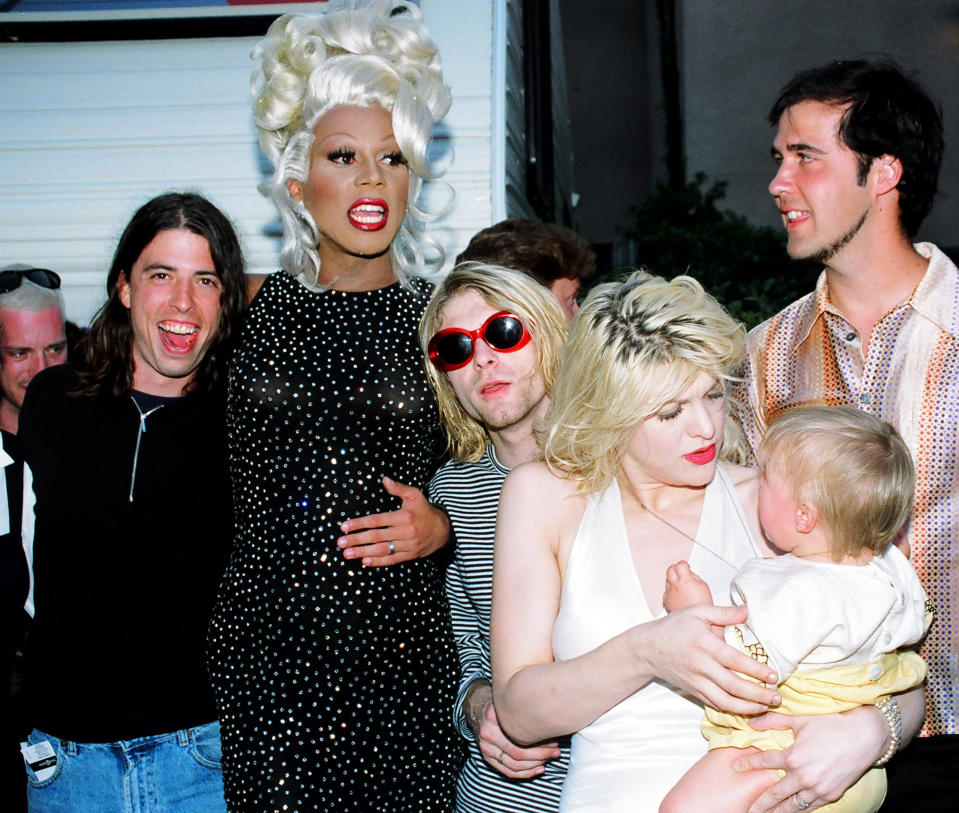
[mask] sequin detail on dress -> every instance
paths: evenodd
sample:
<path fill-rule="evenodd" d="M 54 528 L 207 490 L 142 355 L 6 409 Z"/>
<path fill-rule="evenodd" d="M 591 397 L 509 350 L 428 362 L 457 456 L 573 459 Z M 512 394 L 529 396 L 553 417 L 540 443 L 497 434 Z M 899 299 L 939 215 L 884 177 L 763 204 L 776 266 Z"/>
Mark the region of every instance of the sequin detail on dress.
<path fill-rule="evenodd" d="M 221 715 L 227 800 L 232 811 L 450 811 L 462 749 L 451 720 L 458 669 L 440 568 L 430 559 L 369 570 L 345 558 L 335 544 L 341 520 L 398 508 L 379 482 L 383 474 L 424 489 L 436 464 L 437 412 L 425 376 L 415 333 L 429 290 L 419 281 L 412 292 L 397 285 L 369 292 L 309 291 L 283 271 L 266 280 L 250 310 L 231 375 L 228 417 L 237 530 L 236 545 L 210 629 L 211 671 Z"/>

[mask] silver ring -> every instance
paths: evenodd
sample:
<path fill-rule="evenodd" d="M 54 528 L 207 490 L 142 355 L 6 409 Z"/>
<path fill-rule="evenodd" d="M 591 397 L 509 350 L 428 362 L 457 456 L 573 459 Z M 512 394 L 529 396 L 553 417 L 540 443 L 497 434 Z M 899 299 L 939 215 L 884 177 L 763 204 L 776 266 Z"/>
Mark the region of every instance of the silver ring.
<path fill-rule="evenodd" d="M 505 757 L 506 756 L 505 751 L 501 750 L 496 760 L 500 765 L 503 765 L 503 761 Z"/>
<path fill-rule="evenodd" d="M 395 553 L 396 549 L 394 541 L 389 541 L 388 544 L 388 550 L 390 555 L 396 554 Z"/>
<path fill-rule="evenodd" d="M 804 810 L 810 807 L 811 803 L 802 800 L 799 794 L 801 792 L 797 792 L 794 796 L 794 798 L 796 805 L 799 810 Z"/>

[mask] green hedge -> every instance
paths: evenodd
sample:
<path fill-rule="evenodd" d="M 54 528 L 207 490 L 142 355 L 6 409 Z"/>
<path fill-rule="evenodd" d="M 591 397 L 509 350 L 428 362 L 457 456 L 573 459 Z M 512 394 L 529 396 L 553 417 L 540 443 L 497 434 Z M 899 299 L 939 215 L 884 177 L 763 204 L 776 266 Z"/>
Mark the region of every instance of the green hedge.
<path fill-rule="evenodd" d="M 620 230 L 623 237 L 630 238 L 638 250 L 637 264 L 653 273 L 669 278 L 685 273 L 698 279 L 732 314 L 750 328 L 813 289 L 820 267 L 791 260 L 785 252 L 786 239 L 783 229 L 752 225 L 744 216 L 730 210 L 721 210 L 717 204 L 725 197 L 726 182 L 719 180 L 708 185 L 705 173 L 697 173 L 693 181 L 678 190 L 659 181 L 643 207 L 633 207 L 633 224 Z M 603 276 L 622 276 L 621 270 Z"/>

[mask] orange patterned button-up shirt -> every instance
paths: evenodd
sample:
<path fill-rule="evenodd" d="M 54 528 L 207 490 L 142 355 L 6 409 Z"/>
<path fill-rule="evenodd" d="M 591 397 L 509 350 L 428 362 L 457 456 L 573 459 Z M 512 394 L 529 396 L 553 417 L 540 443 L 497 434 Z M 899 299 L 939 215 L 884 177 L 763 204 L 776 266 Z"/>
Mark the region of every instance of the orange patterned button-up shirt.
<path fill-rule="evenodd" d="M 913 562 L 929 598 L 936 605 L 937 617 L 921 652 L 929 667 L 927 690 L 927 713 L 923 735 L 956 734 L 959 699 L 959 479 L 959 272 L 950 259 L 932 244 L 919 243 L 915 249 L 930 261 L 925 275 L 908 300 L 890 311 L 875 325 L 865 359 L 859 334 L 830 303 L 824 272 L 820 277 L 816 289 L 749 333 L 746 369 L 734 398 L 738 418 L 754 451 L 769 423 L 790 408 L 813 405 L 854 405 L 896 426 L 912 452 L 917 472 L 915 510 L 908 530 Z"/>

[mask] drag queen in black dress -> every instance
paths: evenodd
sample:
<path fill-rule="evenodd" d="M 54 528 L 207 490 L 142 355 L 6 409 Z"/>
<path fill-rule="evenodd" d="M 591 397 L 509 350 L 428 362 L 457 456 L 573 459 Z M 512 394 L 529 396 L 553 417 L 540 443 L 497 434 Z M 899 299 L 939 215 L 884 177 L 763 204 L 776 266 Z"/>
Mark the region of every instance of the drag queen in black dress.
<path fill-rule="evenodd" d="M 210 664 L 222 723 L 226 796 L 232 811 L 449 811 L 461 753 L 451 714 L 458 672 L 441 569 L 428 554 L 442 542 L 417 545 L 405 537 L 383 537 L 394 529 L 365 531 L 366 546 L 343 550 L 343 520 L 394 511 L 401 483 L 423 488 L 438 464 L 439 423 L 415 333 L 431 287 L 424 281 L 423 240 L 410 221 L 421 180 L 429 175 L 424 156 L 433 124 L 450 106 L 436 51 L 415 7 L 399 0 L 333 1 L 325 14 L 280 17 L 257 50 L 257 97 L 254 109 L 261 145 L 275 167 L 272 190 L 284 223 L 282 269 L 266 278 L 251 304 L 231 375 L 228 415 L 237 539 L 210 630 Z"/>

